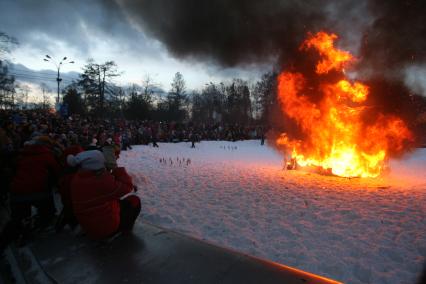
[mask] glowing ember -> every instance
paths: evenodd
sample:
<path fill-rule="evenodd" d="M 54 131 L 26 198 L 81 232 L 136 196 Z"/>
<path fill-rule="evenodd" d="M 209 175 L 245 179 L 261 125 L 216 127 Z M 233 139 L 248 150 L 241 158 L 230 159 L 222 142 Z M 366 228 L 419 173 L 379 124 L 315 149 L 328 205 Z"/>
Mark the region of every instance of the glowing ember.
<path fill-rule="evenodd" d="M 295 139 L 288 133 L 282 133 L 275 143 L 291 152 L 292 164 L 303 167 L 314 167 L 326 172 L 345 177 L 377 177 L 383 170 L 390 153 L 397 153 L 402 151 L 406 142 L 412 140 L 412 135 L 402 120 L 394 115 L 376 114 L 366 122 L 362 118 L 368 108 L 365 103 L 369 94 L 369 87 L 357 81 L 349 81 L 342 70 L 356 59 L 348 52 L 335 48 L 333 42 L 338 36 L 321 32 L 309 37 L 302 45 L 300 51 L 315 49 L 321 57 L 315 68 L 316 76 L 315 80 L 322 83 L 315 85 L 315 91 L 321 94 L 321 100 L 314 101 L 304 94 L 312 91 L 313 84 L 302 73 L 294 72 L 282 72 L 278 77 L 278 98 L 283 113 L 296 122 L 304 139 Z M 332 71 L 334 82 L 330 82 L 330 76 L 326 75 Z"/>

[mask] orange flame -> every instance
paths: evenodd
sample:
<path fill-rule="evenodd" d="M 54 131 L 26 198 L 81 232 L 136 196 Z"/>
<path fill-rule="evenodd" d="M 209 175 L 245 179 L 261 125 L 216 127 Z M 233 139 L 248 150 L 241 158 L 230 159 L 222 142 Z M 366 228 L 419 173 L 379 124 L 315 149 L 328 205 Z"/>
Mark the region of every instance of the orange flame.
<path fill-rule="evenodd" d="M 302 44 L 301 48 L 302 50 L 312 48 L 316 48 L 319 53 L 323 58 L 316 66 L 316 72 L 319 74 L 325 74 L 334 69 L 338 70 L 341 69 L 350 62 L 354 60 L 353 56 L 348 52 L 340 50 L 334 48 L 334 40 L 338 38 L 336 34 L 328 34 L 324 32 L 320 32 L 315 35 L 309 38 Z"/>
<path fill-rule="evenodd" d="M 332 70 L 337 71 L 341 78 L 336 82 L 327 82 L 319 84 L 318 90 L 323 98 L 317 102 L 313 102 L 304 94 L 307 89 L 308 81 L 302 73 L 284 71 L 278 77 L 278 98 L 282 111 L 297 124 L 303 134 L 304 138 L 300 140 L 291 138 L 287 133 L 282 133 L 276 141 L 277 145 L 282 146 L 291 152 L 292 159 L 296 161 L 298 166 L 308 166 L 319 167 L 336 175 L 348 177 L 376 177 L 382 172 L 390 152 L 398 152 L 402 151 L 406 142 L 412 140 L 412 135 L 403 121 L 395 116 L 378 114 L 374 122 L 364 123 L 362 117 L 367 108 L 365 103 L 369 94 L 369 87 L 357 81 L 352 82 L 345 78 L 343 69 L 356 59 L 348 52 L 340 50 L 334 47 L 334 41 L 338 35 L 320 32 L 309 37 L 301 46 L 302 51 L 313 48 L 319 53 L 321 59 L 316 66 L 316 74 L 321 79 Z"/>

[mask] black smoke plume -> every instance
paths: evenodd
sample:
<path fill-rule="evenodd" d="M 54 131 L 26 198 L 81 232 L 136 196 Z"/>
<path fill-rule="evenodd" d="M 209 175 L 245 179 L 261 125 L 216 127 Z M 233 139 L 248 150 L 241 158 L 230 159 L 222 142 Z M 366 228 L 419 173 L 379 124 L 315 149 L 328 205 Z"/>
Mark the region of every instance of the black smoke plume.
<path fill-rule="evenodd" d="M 402 117 L 411 124 L 415 124 L 417 114 L 410 110 L 414 109 L 412 93 L 404 80 L 404 73 L 410 65 L 424 66 L 426 59 L 426 25 L 424 19 L 426 12 L 426 0 L 365 0 L 353 1 L 309 0 L 305 1 L 293 0 L 270 0 L 266 1 L 250 0 L 117 0 L 131 20 L 142 27 L 144 31 L 164 44 L 171 54 L 179 58 L 206 61 L 226 67 L 256 63 L 274 62 L 275 67 L 278 71 L 296 69 L 311 70 L 312 60 L 298 50 L 300 45 L 306 37 L 308 32 L 315 33 L 322 30 L 339 34 L 338 46 L 355 54 L 358 60 L 355 70 L 359 79 L 371 86 L 370 103 L 386 113 L 392 113 Z M 317 94 L 306 94 L 315 102 Z M 280 123 L 272 122 L 276 128 Z M 292 123 L 286 123 L 285 128 L 289 127 Z"/>
<path fill-rule="evenodd" d="M 343 43 L 350 49 L 362 39 L 360 54 L 361 62 L 365 66 L 381 72 L 403 67 L 411 63 L 424 63 L 426 56 L 426 25 L 423 18 L 426 13 L 426 0 L 392 0 L 388 1 L 374 0 L 349 1 L 311 0 L 304 1 L 294 0 L 211 0 L 207 1 L 193 0 L 117 0 L 134 22 L 142 26 L 145 31 L 163 43 L 173 55 L 182 58 L 209 59 L 224 66 L 232 66 L 240 64 L 264 61 L 276 56 L 283 61 L 290 60 L 308 31 L 314 33 L 320 30 L 338 33 Z"/>
<path fill-rule="evenodd" d="M 374 19 L 372 23 L 364 32 L 360 55 L 361 60 L 359 64 L 361 68 L 368 69 L 367 73 L 374 77 L 388 77 L 393 80 L 397 80 L 402 78 L 401 71 L 413 64 L 422 65 L 426 63 L 426 24 L 425 20 L 426 10 L 426 1 L 412 0 L 398 1 L 394 0 L 388 1 L 370 0 L 368 6 Z"/>
<path fill-rule="evenodd" d="M 209 1 L 191 0 L 123 0 L 121 3 L 133 20 L 142 25 L 145 31 L 153 36 L 163 43 L 174 56 L 187 59 L 208 60 L 226 67 L 241 64 L 268 61 L 273 57 L 290 58 L 308 31 L 316 31 L 324 27 L 326 16 L 325 8 L 330 1 L 319 0 L 299 1 L 289 1 L 271 0 L 267 1 L 249 0 L 213 0 Z"/>

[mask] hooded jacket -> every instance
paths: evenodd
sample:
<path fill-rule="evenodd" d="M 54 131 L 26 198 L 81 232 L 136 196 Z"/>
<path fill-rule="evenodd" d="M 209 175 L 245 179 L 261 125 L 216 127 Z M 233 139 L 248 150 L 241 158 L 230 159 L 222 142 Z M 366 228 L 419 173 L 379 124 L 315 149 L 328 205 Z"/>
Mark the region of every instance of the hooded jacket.
<path fill-rule="evenodd" d="M 34 194 L 47 192 L 52 184 L 58 177 L 60 170 L 60 164 L 57 162 L 53 153 L 47 145 L 33 144 L 25 145 L 18 158 L 16 172 L 11 184 L 11 192 L 14 194 Z"/>
<path fill-rule="evenodd" d="M 131 177 L 127 173 L 124 168 L 115 168 L 111 175 L 108 171 L 102 170 L 98 171 L 88 170 L 79 170 L 71 182 L 71 197 L 74 212 L 80 224 L 89 237 L 93 239 L 101 239 L 110 236 L 119 229 L 120 221 L 120 208 L 119 199 L 124 195 L 131 192 L 133 188 Z"/>

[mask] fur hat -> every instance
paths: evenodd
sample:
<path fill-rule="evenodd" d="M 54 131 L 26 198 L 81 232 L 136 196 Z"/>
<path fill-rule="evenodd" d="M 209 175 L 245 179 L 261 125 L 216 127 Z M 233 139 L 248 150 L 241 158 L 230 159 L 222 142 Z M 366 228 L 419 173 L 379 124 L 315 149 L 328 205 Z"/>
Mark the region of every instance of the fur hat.
<path fill-rule="evenodd" d="M 72 155 L 68 155 L 67 158 L 67 164 L 73 167 L 80 165 L 82 169 L 89 170 L 97 170 L 101 169 L 105 167 L 105 160 L 104 156 L 101 151 L 95 150 L 91 150 L 89 151 L 85 151 L 78 154 L 76 156 Z"/>

